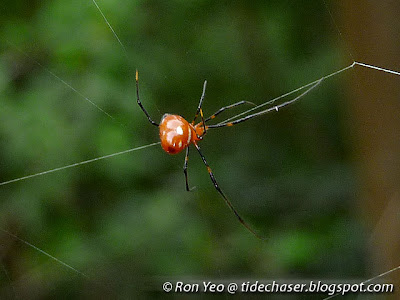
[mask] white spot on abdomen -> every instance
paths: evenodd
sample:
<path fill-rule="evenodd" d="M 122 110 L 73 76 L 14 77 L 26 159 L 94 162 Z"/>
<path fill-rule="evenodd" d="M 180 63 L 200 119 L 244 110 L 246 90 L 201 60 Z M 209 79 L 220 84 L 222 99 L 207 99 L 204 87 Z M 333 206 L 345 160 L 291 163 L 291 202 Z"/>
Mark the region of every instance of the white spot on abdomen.
<path fill-rule="evenodd" d="M 183 130 L 181 126 L 179 126 L 176 128 L 176 132 L 180 135 L 183 135 Z"/>

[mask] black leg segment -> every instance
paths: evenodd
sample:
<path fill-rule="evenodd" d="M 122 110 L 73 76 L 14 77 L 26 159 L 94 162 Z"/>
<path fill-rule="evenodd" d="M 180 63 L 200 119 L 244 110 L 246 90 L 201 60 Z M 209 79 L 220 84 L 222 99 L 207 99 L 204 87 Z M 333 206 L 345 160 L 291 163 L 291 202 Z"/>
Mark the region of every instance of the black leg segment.
<path fill-rule="evenodd" d="M 221 195 L 225 202 L 237 218 L 242 225 L 255 236 L 259 239 L 263 240 L 243 219 L 238 213 L 232 204 L 228 199 L 220 188 L 211 169 L 206 160 L 204 156 L 201 152 L 200 147 L 196 144 L 194 144 L 200 155 L 206 167 L 212 182 L 213 182 L 214 186 L 220 195 Z"/>
<path fill-rule="evenodd" d="M 189 150 L 189 145 L 186 149 L 186 153 L 185 158 L 183 169 L 185 177 L 186 186 L 186 190 L 189 191 L 190 191 L 190 190 L 188 182 L 188 177 L 187 170 L 188 166 Z"/>
<path fill-rule="evenodd" d="M 138 83 L 139 79 L 138 76 L 138 72 L 136 69 L 136 77 L 135 75 L 136 81 L 136 86 L 137 102 L 140 107 L 147 117 L 150 123 L 156 126 L 159 126 L 159 124 L 152 120 L 150 116 L 143 106 L 140 100 L 139 93 L 139 87 Z"/>
<path fill-rule="evenodd" d="M 205 94 L 207 82 L 205 79 L 203 86 L 203 90 L 199 103 L 198 107 L 196 111 L 196 113 L 192 123 L 194 123 L 196 120 L 201 109 L 203 101 L 205 97 Z"/>
<path fill-rule="evenodd" d="M 224 111 L 238 106 L 241 105 L 246 104 L 250 104 L 255 106 L 257 105 L 253 103 L 248 101 L 240 101 L 238 102 L 221 108 L 212 115 L 205 120 L 205 122 L 207 122 L 213 119 L 218 115 Z"/>

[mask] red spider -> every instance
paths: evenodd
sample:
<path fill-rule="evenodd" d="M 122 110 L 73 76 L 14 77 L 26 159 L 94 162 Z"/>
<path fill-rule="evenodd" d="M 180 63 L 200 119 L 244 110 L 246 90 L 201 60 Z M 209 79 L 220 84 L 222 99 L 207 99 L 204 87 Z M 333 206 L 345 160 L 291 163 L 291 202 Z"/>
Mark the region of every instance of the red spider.
<path fill-rule="evenodd" d="M 207 119 L 204 119 L 202 108 L 202 103 L 204 99 L 207 81 L 204 82 L 202 95 L 193 121 L 190 123 L 182 117 L 178 115 L 164 114 L 159 125 L 152 120 L 149 114 L 145 109 L 142 104 L 139 97 L 138 76 L 138 71 L 136 71 L 136 84 L 137 102 L 147 117 L 150 123 L 158 127 L 162 147 L 168 154 L 177 154 L 186 148 L 186 155 L 183 170 L 185 175 L 186 185 L 186 190 L 190 192 L 188 181 L 187 171 L 189 150 L 189 145 L 193 144 L 196 148 L 206 166 L 210 177 L 216 189 L 241 223 L 244 226 L 254 235 L 258 238 L 262 239 L 242 218 L 225 195 L 219 186 L 212 171 L 198 145 L 198 141 L 202 140 L 209 128 L 216 128 L 235 125 L 259 115 L 256 113 L 231 122 L 213 125 L 205 125 L 209 120 L 213 119 L 224 110 L 232 108 L 245 103 L 251 103 L 246 101 L 241 101 L 221 108 Z M 195 125 L 195 121 L 200 113 L 201 118 L 201 122 Z"/>

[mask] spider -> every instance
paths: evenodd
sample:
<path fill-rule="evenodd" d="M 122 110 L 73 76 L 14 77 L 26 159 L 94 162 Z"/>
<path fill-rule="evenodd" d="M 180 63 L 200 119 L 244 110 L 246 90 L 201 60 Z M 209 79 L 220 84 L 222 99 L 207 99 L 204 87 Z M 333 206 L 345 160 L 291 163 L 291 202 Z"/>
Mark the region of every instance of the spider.
<path fill-rule="evenodd" d="M 232 204 L 221 189 L 205 157 L 202 153 L 198 144 L 204 137 L 209 128 L 216 128 L 232 126 L 257 116 L 257 113 L 247 116 L 231 122 L 212 125 L 206 125 L 207 122 L 211 120 L 224 111 L 246 103 L 253 104 L 247 101 L 241 101 L 221 108 L 212 115 L 205 119 L 203 115 L 202 105 L 205 95 L 207 80 L 204 81 L 202 94 L 193 120 L 191 124 L 179 115 L 169 114 L 163 114 L 160 124 L 156 123 L 150 116 L 141 103 L 139 95 L 139 78 L 137 69 L 136 71 L 136 88 L 137 102 L 151 124 L 156 125 L 159 129 L 159 134 L 163 150 L 169 154 L 177 154 L 186 149 L 185 159 L 183 169 L 185 177 L 186 190 L 190 191 L 188 180 L 187 168 L 188 168 L 189 147 L 192 143 L 197 150 L 202 160 L 206 167 L 212 182 L 215 188 L 222 197 L 228 206 L 243 226 L 259 239 L 263 239 L 249 226 L 239 214 Z M 200 113 L 201 122 L 194 124 Z"/>

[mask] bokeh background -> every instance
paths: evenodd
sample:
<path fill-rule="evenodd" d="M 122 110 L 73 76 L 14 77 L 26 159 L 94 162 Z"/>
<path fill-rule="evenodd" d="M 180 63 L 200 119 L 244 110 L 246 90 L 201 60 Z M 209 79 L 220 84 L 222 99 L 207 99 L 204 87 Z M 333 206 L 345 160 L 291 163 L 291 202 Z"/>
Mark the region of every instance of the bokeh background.
<path fill-rule="evenodd" d="M 184 154 L 169 156 L 158 146 L 23 181 L 0 186 L 0 227 L 72 266 L 87 276 L 76 273 L 2 231 L 0 235 L 0 297 L 13 299 L 96 298 L 166 297 L 159 289 L 165 280 L 304 279 L 365 280 L 399 265 L 400 195 L 400 122 L 399 115 L 400 77 L 373 70 L 356 67 L 327 80 L 296 104 L 234 127 L 211 130 L 200 144 L 223 190 L 243 217 L 267 242 L 258 240 L 242 227 L 215 190 L 197 152 L 192 148 L 189 163 L 189 179 L 194 191 L 186 193 L 182 169 Z M 207 115 L 226 105 L 242 100 L 262 103 L 351 64 L 355 60 L 400 71 L 399 4 L 388 2 L 357 4 L 350 1 L 342 4 L 320 1 L 122 1 L 102 0 L 98 3 L 123 43 L 121 47 L 92 1 L 3 1 L 0 5 L 0 182 L 159 141 L 157 129 L 149 123 L 135 102 L 134 70 L 140 70 L 141 100 L 156 121 L 166 112 L 179 114 L 191 120 L 196 109 L 204 80 L 209 80 L 203 109 Z M 399 285 L 399 271 L 383 279 Z M 311 295 L 273 295 L 277 298 L 307 298 Z M 114 117 L 109 117 L 88 102 L 85 96 Z M 71 85 L 77 92 L 66 86 L 62 81 Z M 313 295 L 318 300 L 325 295 Z"/>

